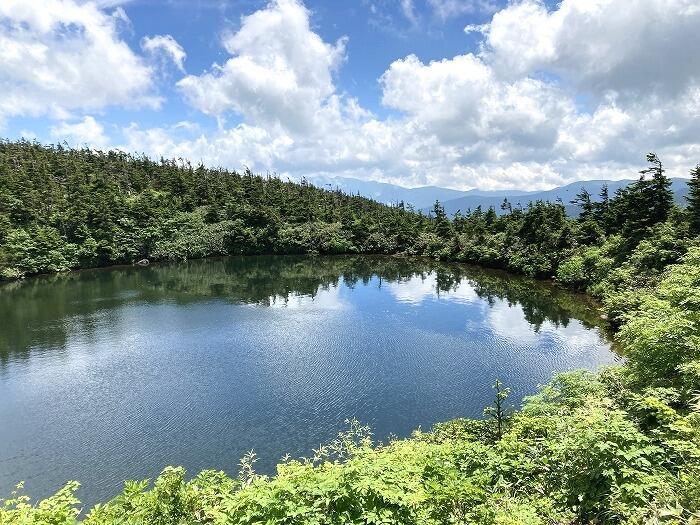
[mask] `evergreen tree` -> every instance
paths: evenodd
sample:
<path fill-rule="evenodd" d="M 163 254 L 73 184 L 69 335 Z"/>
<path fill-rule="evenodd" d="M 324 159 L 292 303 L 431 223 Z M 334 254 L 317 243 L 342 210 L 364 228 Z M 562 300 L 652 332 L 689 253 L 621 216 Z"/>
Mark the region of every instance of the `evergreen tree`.
<path fill-rule="evenodd" d="M 592 201 L 590 193 L 585 187 L 580 191 L 570 203 L 577 205 L 580 209 L 578 220 L 578 231 L 576 237 L 580 244 L 589 245 L 598 243 L 604 232 L 598 222 L 596 204 Z"/>
<path fill-rule="evenodd" d="M 442 239 L 449 239 L 452 235 L 452 225 L 445 212 L 444 208 L 437 199 L 433 205 L 432 212 L 433 216 L 435 233 Z"/>
<path fill-rule="evenodd" d="M 487 225 L 490 226 L 494 225 L 496 222 L 498 217 L 493 206 L 490 206 L 484 217 Z"/>
<path fill-rule="evenodd" d="M 691 232 L 695 234 L 700 234 L 700 164 L 695 169 L 690 172 L 691 176 L 688 185 L 689 192 L 686 198 L 687 202 L 687 210 L 689 215 Z"/>
<path fill-rule="evenodd" d="M 617 191 L 615 197 L 611 203 L 613 230 L 621 232 L 629 249 L 631 249 L 646 236 L 649 228 L 667 219 L 673 207 L 673 194 L 671 190 L 671 182 L 666 175 L 662 164 L 655 153 L 647 154 L 647 160 L 652 166 L 640 171 L 640 179 L 632 184 Z"/>
<path fill-rule="evenodd" d="M 645 187 L 648 193 L 647 201 L 649 206 L 649 219 L 650 225 L 652 225 L 666 220 L 673 206 L 673 193 L 671 190 L 671 181 L 666 175 L 661 161 L 655 153 L 649 153 L 646 160 L 652 165 L 648 168 L 641 171 L 642 175 L 651 174 L 651 179 Z"/>
<path fill-rule="evenodd" d="M 115 151 L 103 152 L 86 149 L 73 150 L 62 146 L 44 146 L 26 141 L 0 141 L 0 279 L 86 267 L 130 263 L 143 258 L 176 259 L 232 254 L 279 253 L 411 252 L 421 232 L 429 231 L 433 221 L 405 206 L 386 206 L 366 198 L 314 187 L 305 180 L 300 184 L 284 182 L 274 175 L 257 176 L 248 169 L 243 173 L 192 165 L 181 159 L 156 161 Z M 442 210 L 441 229 L 450 231 L 451 223 Z"/>
<path fill-rule="evenodd" d="M 500 207 L 501 210 L 506 211 L 510 214 L 511 212 L 512 214 L 512 206 L 510 202 L 508 201 L 507 197 L 504 197 L 504 199 Z"/>
<path fill-rule="evenodd" d="M 582 187 L 580 192 L 576 195 L 574 199 L 570 201 L 572 204 L 576 205 L 580 208 L 579 221 L 584 222 L 592 218 L 593 216 L 594 208 L 593 203 L 591 199 L 591 195 L 585 187 Z"/>
<path fill-rule="evenodd" d="M 610 233 L 612 223 L 611 216 L 609 191 L 607 183 L 602 185 L 599 195 L 599 201 L 593 203 L 594 217 L 596 222 L 601 228 L 606 235 Z"/>
<path fill-rule="evenodd" d="M 461 211 L 462 210 L 457 210 L 453 217 L 452 223 L 455 231 L 459 233 L 464 231 L 465 226 L 467 222 L 468 215 L 464 216 Z"/>

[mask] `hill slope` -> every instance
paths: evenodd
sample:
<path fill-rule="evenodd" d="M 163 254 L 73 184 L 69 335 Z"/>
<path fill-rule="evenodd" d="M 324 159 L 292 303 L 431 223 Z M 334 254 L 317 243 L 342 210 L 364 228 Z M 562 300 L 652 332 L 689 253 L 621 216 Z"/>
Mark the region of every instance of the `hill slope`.
<path fill-rule="evenodd" d="M 185 259 L 218 255 L 277 253 L 393 253 L 406 250 L 407 243 L 428 227 L 428 220 L 399 207 L 390 207 L 363 197 L 328 191 L 309 185 L 256 176 L 250 172 L 239 173 L 165 160 L 160 162 L 115 151 L 74 150 L 23 141 L 17 142 L 0 141 L 0 279 L 14 279 L 38 273 L 53 273 L 72 269 L 130 263 L 144 259 L 159 260 Z"/>

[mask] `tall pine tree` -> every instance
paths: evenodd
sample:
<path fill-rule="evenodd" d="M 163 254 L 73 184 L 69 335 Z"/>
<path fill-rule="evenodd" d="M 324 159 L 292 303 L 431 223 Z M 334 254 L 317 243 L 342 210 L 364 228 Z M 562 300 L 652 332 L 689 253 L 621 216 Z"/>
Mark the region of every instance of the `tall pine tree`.
<path fill-rule="evenodd" d="M 584 222 L 591 218 L 594 211 L 594 207 L 593 203 L 591 199 L 591 195 L 585 187 L 582 187 L 581 190 L 570 203 L 576 205 L 580 208 L 579 219 L 580 222 Z"/>
<path fill-rule="evenodd" d="M 686 197 L 691 231 L 696 234 L 700 234 L 700 164 L 695 169 L 690 172 L 691 178 L 688 182 L 688 186 L 689 192 L 687 197 Z"/>
<path fill-rule="evenodd" d="M 437 235 L 443 239 L 449 239 L 452 235 L 452 226 L 451 222 L 447 216 L 443 207 L 437 199 L 433 206 L 432 213 L 434 221 L 434 228 Z"/>
<path fill-rule="evenodd" d="M 642 175 L 652 174 L 652 176 L 645 189 L 647 194 L 646 198 L 649 208 L 649 226 L 666 220 L 673 206 L 673 193 L 671 189 L 671 181 L 666 175 L 661 161 L 655 153 L 649 153 L 646 160 L 652 165 L 648 168 L 641 171 Z"/>
<path fill-rule="evenodd" d="M 594 216 L 596 221 L 600 226 L 606 235 L 610 233 L 612 220 L 611 213 L 609 192 L 607 183 L 602 185 L 599 195 L 599 201 L 593 203 L 594 209 Z"/>

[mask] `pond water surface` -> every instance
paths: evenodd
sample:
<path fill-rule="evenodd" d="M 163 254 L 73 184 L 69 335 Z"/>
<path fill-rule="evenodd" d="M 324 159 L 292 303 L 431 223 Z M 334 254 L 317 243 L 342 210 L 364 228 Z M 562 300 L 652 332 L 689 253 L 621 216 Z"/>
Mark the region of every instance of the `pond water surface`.
<path fill-rule="evenodd" d="M 514 391 L 510 399 L 516 405 L 555 372 L 578 368 L 594 369 L 617 360 L 597 323 L 597 313 L 585 299 L 540 282 L 470 267 L 378 257 L 284 257 L 262 256 L 200 260 L 174 264 L 83 271 L 60 276 L 36 278 L 0 286 L 0 497 L 6 496 L 17 481 L 25 480 L 29 495 L 44 498 L 70 479 L 82 481 L 79 496 L 87 506 L 117 494 L 125 479 L 153 478 L 165 465 L 184 465 L 191 474 L 206 468 L 222 469 L 235 476 L 241 456 L 253 448 L 259 456 L 257 470 L 271 474 L 282 455 L 305 456 L 343 429 L 345 419 L 353 417 L 373 427 L 377 439 L 409 435 L 412 430 L 457 417 L 479 417 L 492 397 L 491 385 L 498 377 Z"/>

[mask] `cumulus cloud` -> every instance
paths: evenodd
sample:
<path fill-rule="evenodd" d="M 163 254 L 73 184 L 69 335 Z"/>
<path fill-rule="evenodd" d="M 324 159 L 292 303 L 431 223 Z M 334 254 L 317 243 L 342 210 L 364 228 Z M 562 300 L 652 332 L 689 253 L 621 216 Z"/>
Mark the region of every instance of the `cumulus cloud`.
<path fill-rule="evenodd" d="M 392 116 L 381 119 L 336 86 L 336 74 L 346 60 L 346 38 L 327 43 L 312 27 L 312 14 L 300 0 L 272 0 L 264 8 L 241 18 L 240 25 L 221 39 L 227 57 L 200 75 L 187 75 L 176 84 L 184 99 L 195 109 L 218 120 L 218 128 L 210 133 L 189 122 L 150 128 L 134 123 L 123 130 L 123 148 L 161 156 L 179 156 L 215 165 L 275 172 L 293 177 L 320 175 L 348 176 L 411 185 L 433 184 L 458 187 L 542 189 L 580 179 L 633 177 L 647 151 L 658 151 L 673 175 L 682 175 L 700 159 L 700 40 L 700 6 L 696 0 L 563 0 L 553 8 L 538 0 L 511 1 L 485 24 L 464 28 L 482 35 L 479 48 L 429 62 L 410 54 L 391 62 L 378 80 L 383 104 Z M 14 116 L 49 116 L 60 120 L 49 130 L 53 139 L 103 148 L 112 144 L 103 127 L 92 115 L 108 106 L 157 107 L 152 60 L 171 61 L 183 74 L 186 52 L 170 34 L 143 37 L 140 57 L 120 38 L 120 28 L 129 23 L 121 1 L 44 0 L 41 10 L 22 0 L 1 0 L 0 5 L 0 122 Z M 429 16 L 416 9 L 427 5 L 436 18 L 444 20 L 470 12 L 494 10 L 492 0 L 402 0 L 397 5 L 418 31 Z M 240 123 L 226 126 L 231 115 Z"/>
<path fill-rule="evenodd" d="M 231 56 L 223 65 L 215 65 L 211 71 L 199 76 L 189 75 L 177 83 L 189 103 L 205 113 L 219 117 L 230 111 L 234 111 L 257 123 L 270 127 L 280 126 L 287 130 L 309 130 L 315 125 L 316 115 L 335 90 L 332 74 L 345 58 L 345 38 L 333 44 L 326 43 L 309 27 L 309 11 L 298 0 L 275 0 L 265 8 L 242 18 L 240 31 L 225 36 L 223 46 Z"/>
<path fill-rule="evenodd" d="M 394 111 L 391 117 L 380 119 L 335 86 L 334 75 L 345 59 L 345 39 L 329 44 L 311 29 L 310 13 L 298 0 L 277 0 L 241 20 L 240 30 L 225 36 L 222 44 L 231 57 L 200 75 L 187 76 L 177 84 L 188 102 L 195 108 L 222 121 L 230 113 L 239 115 L 243 123 L 210 134 L 166 128 L 143 129 L 134 124 L 126 131 L 127 147 L 139 145 L 149 153 L 168 156 L 183 156 L 213 164 L 276 171 L 286 176 L 330 175 L 368 178 L 407 185 L 435 184 L 456 187 L 543 189 L 581 179 L 630 177 L 635 174 L 647 151 L 657 150 L 674 176 L 684 174 L 700 153 L 700 117 L 699 58 L 690 52 L 698 46 L 698 33 L 689 29 L 700 21 L 700 8 L 693 0 L 565 0 L 552 9 L 534 0 L 511 3 L 495 14 L 488 24 L 469 29 L 484 34 L 480 49 L 427 63 L 412 54 L 390 63 L 379 79 L 383 105 Z M 482 2 L 433 1 L 433 6 L 449 14 L 486 5 Z M 411 13 L 413 2 L 401 3 Z"/>
<path fill-rule="evenodd" d="M 186 53 L 180 44 L 170 35 L 156 35 L 151 37 L 146 35 L 141 41 L 141 46 L 143 50 L 153 56 L 165 58 L 171 61 L 178 69 L 184 73 L 184 61 L 186 58 Z"/>
<path fill-rule="evenodd" d="M 91 3 L 80 4 L 72 0 L 44 0 L 39 8 L 35 3 L 22 0 L 3 0 L 0 5 L 0 89 L 4 95 L 0 99 L 0 120 L 18 115 L 66 117 L 74 110 L 93 110 L 110 105 L 157 106 L 160 101 L 153 94 L 151 71 L 120 37 L 117 26 L 125 15 L 121 10 L 112 16 Z"/>
<path fill-rule="evenodd" d="M 203 162 L 209 165 L 220 165 L 238 168 L 248 166 L 260 169 L 271 169 L 288 153 L 293 142 L 288 136 L 257 126 L 242 124 L 230 129 L 223 129 L 214 135 L 198 134 L 196 128 L 178 125 L 170 127 L 150 128 L 143 129 L 136 123 L 132 123 L 123 131 L 127 142 L 121 148 L 130 151 L 142 152 L 159 157 L 171 158 L 178 157 L 186 158 L 194 162 Z"/>
<path fill-rule="evenodd" d="M 414 55 L 394 62 L 381 78 L 384 104 L 404 112 L 423 124 L 445 144 L 459 144 L 472 146 L 480 142 L 484 147 L 479 150 L 482 156 L 503 160 L 504 156 L 520 158 L 541 148 L 551 148 L 557 139 L 557 133 L 563 119 L 575 109 L 556 87 L 527 77 L 510 83 L 497 80 L 492 70 L 477 57 L 469 54 L 424 65 Z"/>
<path fill-rule="evenodd" d="M 104 133 L 104 127 L 91 116 L 85 116 L 82 120 L 75 122 L 62 122 L 57 125 L 51 127 L 50 131 L 51 135 L 59 142 L 66 142 L 72 147 L 80 147 L 87 146 L 93 148 L 105 148 L 109 146 L 110 140 Z"/>
<path fill-rule="evenodd" d="M 495 14 L 486 32 L 485 57 L 501 75 L 515 77 L 543 71 L 556 73 L 580 89 L 593 92 L 635 96 L 652 92 L 673 95 L 683 92 L 700 78 L 700 34 L 696 29 L 700 23 L 700 4 L 694 0 L 564 0 L 556 9 L 549 11 L 541 1 L 526 0 L 511 5 Z"/>

